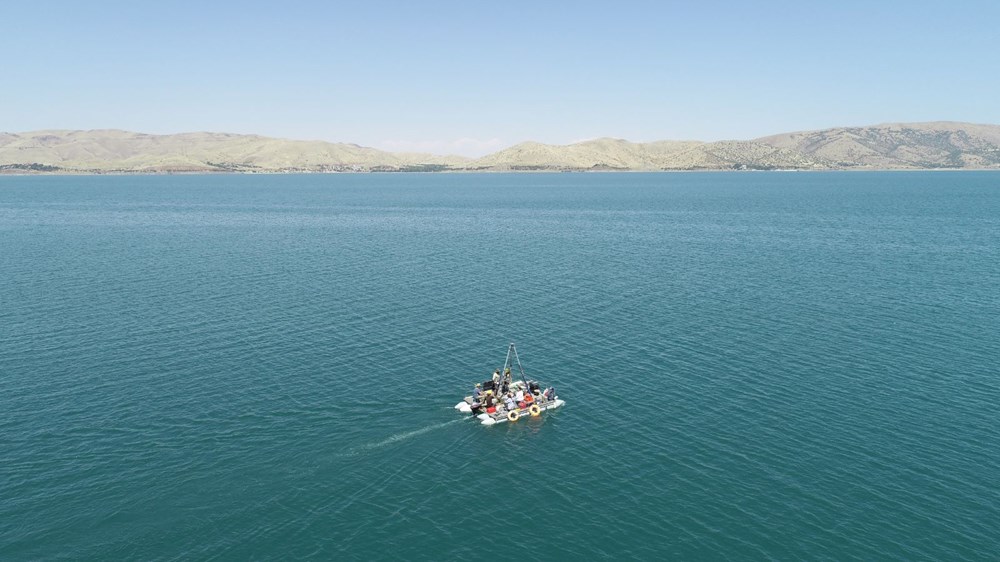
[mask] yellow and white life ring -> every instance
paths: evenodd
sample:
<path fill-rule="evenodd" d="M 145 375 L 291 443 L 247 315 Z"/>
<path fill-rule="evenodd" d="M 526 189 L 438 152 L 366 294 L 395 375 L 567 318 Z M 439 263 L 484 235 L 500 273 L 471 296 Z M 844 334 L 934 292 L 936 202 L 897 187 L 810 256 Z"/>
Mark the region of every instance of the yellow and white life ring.
<path fill-rule="evenodd" d="M 530 415 L 534 417 L 540 415 L 541 411 L 540 407 L 536 404 L 532 404 L 532 405 L 529 409 Z"/>
<path fill-rule="evenodd" d="M 519 418 L 519 411 L 515 410 L 510 410 L 507 415 L 507 419 L 511 422 L 516 422 Z"/>

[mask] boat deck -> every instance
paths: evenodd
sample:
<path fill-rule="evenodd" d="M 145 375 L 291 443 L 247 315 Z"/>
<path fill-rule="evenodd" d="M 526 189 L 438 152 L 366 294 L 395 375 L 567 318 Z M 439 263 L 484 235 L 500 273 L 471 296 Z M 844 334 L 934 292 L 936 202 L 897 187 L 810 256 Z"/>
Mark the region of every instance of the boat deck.
<path fill-rule="evenodd" d="M 524 417 L 533 417 L 539 415 L 544 411 L 562 406 L 565 402 L 556 396 L 551 399 L 546 398 L 542 392 L 532 395 L 533 401 L 523 407 L 516 407 L 512 410 L 507 408 L 503 400 L 498 398 L 494 413 L 485 412 L 485 409 L 477 415 L 483 424 L 488 425 L 510 421 L 515 421 Z M 473 396 L 465 397 L 455 408 L 465 413 L 472 413 Z M 524 384 L 519 381 L 510 386 L 510 391 L 524 390 Z M 537 412 L 532 414 L 532 406 L 538 406 Z M 511 411 L 518 413 L 511 419 Z"/>

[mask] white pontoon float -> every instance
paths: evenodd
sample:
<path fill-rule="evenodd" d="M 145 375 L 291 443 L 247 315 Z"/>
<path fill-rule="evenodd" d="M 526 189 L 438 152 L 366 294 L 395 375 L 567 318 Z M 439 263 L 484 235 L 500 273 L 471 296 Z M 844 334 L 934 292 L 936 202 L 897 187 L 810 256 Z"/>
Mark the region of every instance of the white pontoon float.
<path fill-rule="evenodd" d="M 557 397 L 552 387 L 543 391 L 537 382 L 527 379 L 513 343 L 508 348 L 506 360 L 498 383 L 491 379 L 482 383 L 482 394 L 480 400 L 468 395 L 462 401 L 455 405 L 455 409 L 463 413 L 474 414 L 485 425 L 507 422 L 516 422 L 522 417 L 528 416 L 532 417 L 540 415 L 544 411 L 560 407 L 566 403 Z M 524 401 L 514 404 L 513 409 L 505 406 L 504 393 L 509 392 L 516 393 L 521 390 L 525 397 Z M 511 368 L 516 364 L 521 380 L 515 382 L 511 378 Z M 494 401 L 492 406 L 487 406 L 487 396 L 492 396 Z"/>

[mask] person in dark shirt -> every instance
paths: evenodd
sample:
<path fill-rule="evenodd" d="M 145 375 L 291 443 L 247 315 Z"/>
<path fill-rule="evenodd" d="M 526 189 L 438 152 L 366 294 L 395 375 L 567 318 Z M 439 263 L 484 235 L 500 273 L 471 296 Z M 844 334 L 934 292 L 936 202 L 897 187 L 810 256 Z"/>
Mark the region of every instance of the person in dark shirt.
<path fill-rule="evenodd" d="M 506 393 L 510 388 L 512 381 L 512 377 L 509 369 L 507 369 L 504 375 L 501 383 L 503 392 Z"/>
<path fill-rule="evenodd" d="M 472 396 L 473 400 L 478 402 L 482 395 L 481 384 L 477 383 L 475 386 Z"/>

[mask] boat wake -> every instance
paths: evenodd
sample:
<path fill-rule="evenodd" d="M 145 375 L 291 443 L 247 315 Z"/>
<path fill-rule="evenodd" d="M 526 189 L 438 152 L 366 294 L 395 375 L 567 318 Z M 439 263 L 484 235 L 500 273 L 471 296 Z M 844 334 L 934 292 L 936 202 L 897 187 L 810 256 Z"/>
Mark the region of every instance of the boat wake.
<path fill-rule="evenodd" d="M 392 445 L 438 429 L 463 421 L 464 419 L 456 419 L 405 432 L 398 433 L 378 442 L 370 443 L 355 447 L 344 453 L 343 456 L 355 456 L 366 453 Z"/>

